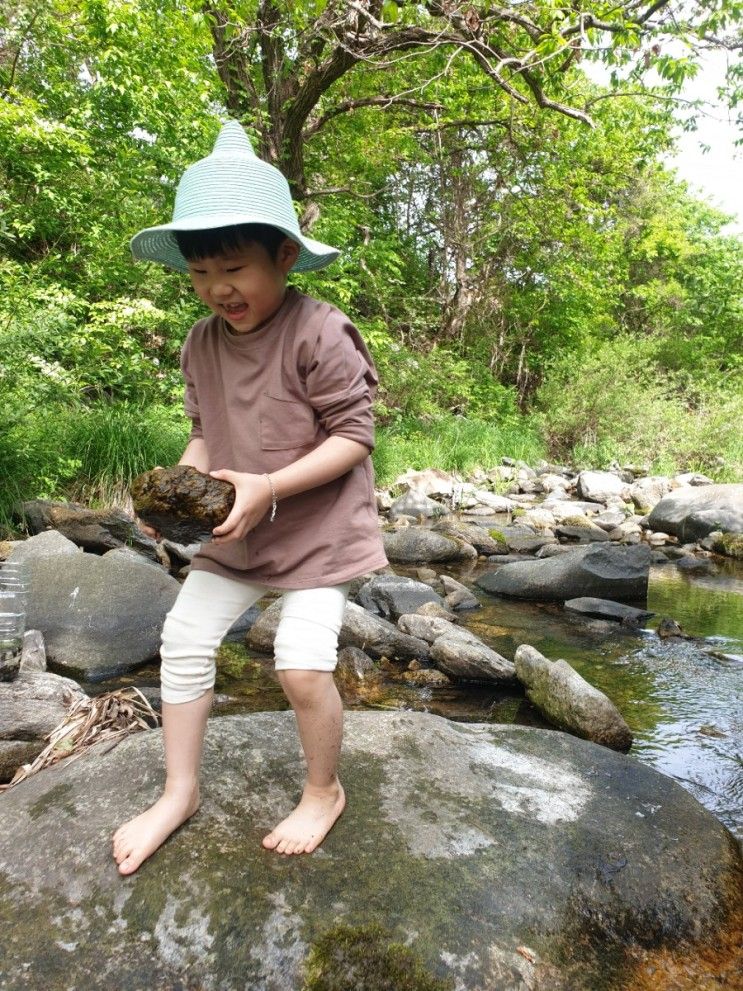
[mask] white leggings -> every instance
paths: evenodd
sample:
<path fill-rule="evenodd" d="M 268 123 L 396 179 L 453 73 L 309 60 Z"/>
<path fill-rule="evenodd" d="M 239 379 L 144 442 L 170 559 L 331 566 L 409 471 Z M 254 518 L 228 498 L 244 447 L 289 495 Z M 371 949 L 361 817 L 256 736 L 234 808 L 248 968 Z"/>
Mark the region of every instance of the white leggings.
<path fill-rule="evenodd" d="M 161 652 L 161 699 L 167 703 L 182 703 L 194 700 L 213 687 L 216 673 L 215 653 L 224 635 L 239 616 L 268 592 L 272 586 L 255 583 L 245 583 L 201 570 L 194 570 L 189 573 L 163 626 Z M 280 619 L 274 645 L 276 670 L 296 669 L 333 672 L 337 661 L 337 643 L 351 583 L 336 586 L 284 591 Z"/>

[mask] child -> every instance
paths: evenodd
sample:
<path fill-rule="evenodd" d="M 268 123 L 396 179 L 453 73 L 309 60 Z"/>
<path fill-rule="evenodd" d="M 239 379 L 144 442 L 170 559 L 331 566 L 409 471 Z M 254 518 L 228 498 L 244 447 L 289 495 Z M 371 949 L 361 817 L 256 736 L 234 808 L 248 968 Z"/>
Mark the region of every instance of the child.
<path fill-rule="evenodd" d="M 223 126 L 212 154 L 187 169 L 178 185 L 173 223 L 141 231 L 132 240 L 132 254 L 188 272 L 197 295 L 213 312 L 192 327 L 182 351 L 186 411 L 192 422 L 192 434 L 181 461 L 236 486 L 234 509 L 198 553 L 162 632 L 162 715 L 166 770 L 164 794 L 152 807 L 117 830 L 112 844 L 120 873 L 131 874 L 199 807 L 199 768 L 205 727 L 212 700 L 216 649 L 234 619 L 272 588 L 285 592 L 274 650 L 278 678 L 295 712 L 307 766 L 307 780 L 298 807 L 263 839 L 264 848 L 285 854 L 311 853 L 323 840 L 344 808 L 345 796 L 336 772 L 342 734 L 342 705 L 333 678 L 339 633 L 351 579 L 387 564 L 378 528 L 370 453 L 374 444 L 371 402 L 377 382 L 373 363 L 357 330 L 341 311 L 285 285 L 288 272 L 321 268 L 337 258 L 339 251 L 301 235 L 285 178 L 275 168 L 257 158 L 243 129 L 234 120 Z"/>

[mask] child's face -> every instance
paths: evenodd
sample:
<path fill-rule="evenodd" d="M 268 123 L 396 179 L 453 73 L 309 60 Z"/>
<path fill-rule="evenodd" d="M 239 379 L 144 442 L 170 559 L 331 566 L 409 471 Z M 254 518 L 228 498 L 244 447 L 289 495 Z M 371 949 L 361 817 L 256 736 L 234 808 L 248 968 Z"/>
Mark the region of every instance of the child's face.
<path fill-rule="evenodd" d="M 288 238 L 280 245 L 274 262 L 263 246 L 255 242 L 219 255 L 188 262 L 188 269 L 194 289 L 201 300 L 215 313 L 224 317 L 236 333 L 249 333 L 276 311 L 283 301 L 286 285 L 286 278 L 299 253 L 299 246 Z"/>

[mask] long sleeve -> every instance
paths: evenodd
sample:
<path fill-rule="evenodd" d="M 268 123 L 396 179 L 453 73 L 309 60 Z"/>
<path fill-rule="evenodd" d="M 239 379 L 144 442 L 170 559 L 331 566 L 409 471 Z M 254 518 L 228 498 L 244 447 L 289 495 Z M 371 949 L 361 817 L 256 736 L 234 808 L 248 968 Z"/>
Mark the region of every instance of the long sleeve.
<path fill-rule="evenodd" d="M 308 398 L 324 430 L 330 435 L 342 436 L 360 443 L 373 450 L 375 441 L 372 402 L 378 383 L 376 371 L 363 339 L 356 328 L 340 311 L 334 310 L 324 322 L 316 338 L 305 367 L 305 380 Z"/>

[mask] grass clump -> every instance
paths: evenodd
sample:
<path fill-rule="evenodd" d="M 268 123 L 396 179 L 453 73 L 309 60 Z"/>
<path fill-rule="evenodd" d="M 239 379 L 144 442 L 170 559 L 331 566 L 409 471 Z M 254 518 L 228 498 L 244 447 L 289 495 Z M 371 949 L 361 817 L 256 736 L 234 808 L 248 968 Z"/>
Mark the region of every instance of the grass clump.
<path fill-rule="evenodd" d="M 416 417 L 377 428 L 377 445 L 373 455 L 377 483 L 383 486 L 391 484 L 395 478 L 409 468 L 420 470 L 431 467 L 467 474 L 477 468 L 486 469 L 501 463 L 503 457 L 508 456 L 532 463 L 545 456 L 546 447 L 538 432 L 537 426 L 529 423 L 524 417 L 509 418 L 502 422 L 471 419 L 450 415 L 425 421 Z"/>

